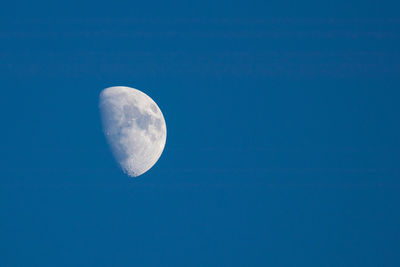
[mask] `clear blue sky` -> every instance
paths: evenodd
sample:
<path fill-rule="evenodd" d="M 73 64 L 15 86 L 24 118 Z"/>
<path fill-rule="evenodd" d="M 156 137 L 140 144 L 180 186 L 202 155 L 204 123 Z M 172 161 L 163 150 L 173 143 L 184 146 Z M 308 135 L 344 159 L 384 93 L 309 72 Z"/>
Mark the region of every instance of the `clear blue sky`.
<path fill-rule="evenodd" d="M 400 167 L 400 104 L 400 4 L 396 1 L 334 1 L 329 4 L 318 1 L 280 1 L 265 3 L 248 1 L 152 2 L 96 3 L 74 2 L 70 3 L 23 1 L 14 4 L 2 3 L 0 14 L 1 141 L 0 146 L 0 266 L 400 266 Z M 164 113 L 168 131 L 167 144 L 159 161 L 149 172 L 135 180 L 124 175 L 112 157 L 101 129 L 97 97 L 102 89 L 113 85 L 124 85 L 140 89 L 154 99 Z"/>

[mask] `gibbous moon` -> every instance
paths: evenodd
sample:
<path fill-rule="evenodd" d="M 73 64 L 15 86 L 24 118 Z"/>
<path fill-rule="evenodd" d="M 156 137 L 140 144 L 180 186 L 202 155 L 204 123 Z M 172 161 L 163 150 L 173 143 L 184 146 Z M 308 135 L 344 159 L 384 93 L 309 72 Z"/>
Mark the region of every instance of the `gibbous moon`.
<path fill-rule="evenodd" d="M 163 151 L 166 141 L 166 124 L 162 112 L 154 101 L 144 93 L 136 89 L 122 86 L 108 87 L 101 92 L 99 105 L 102 119 L 103 129 L 114 156 L 125 173 L 132 177 L 136 177 L 146 172 L 157 162 Z"/>

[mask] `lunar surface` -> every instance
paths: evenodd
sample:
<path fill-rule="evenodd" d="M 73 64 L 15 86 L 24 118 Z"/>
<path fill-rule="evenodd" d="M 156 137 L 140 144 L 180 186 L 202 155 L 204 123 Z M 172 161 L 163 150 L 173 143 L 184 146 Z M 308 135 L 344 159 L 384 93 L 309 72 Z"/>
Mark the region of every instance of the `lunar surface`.
<path fill-rule="evenodd" d="M 99 105 L 102 119 L 103 129 L 114 156 L 125 173 L 132 177 L 136 177 L 146 172 L 157 162 L 163 151 L 166 141 L 166 124 L 162 112 L 154 101 L 148 96 L 139 90 L 128 87 L 117 86 L 106 88 L 101 92 Z"/>

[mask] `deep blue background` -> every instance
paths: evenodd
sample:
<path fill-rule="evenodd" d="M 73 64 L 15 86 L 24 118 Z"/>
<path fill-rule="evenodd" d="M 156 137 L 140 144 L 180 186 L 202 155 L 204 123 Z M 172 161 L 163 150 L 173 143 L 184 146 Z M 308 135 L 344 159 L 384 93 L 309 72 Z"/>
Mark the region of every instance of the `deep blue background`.
<path fill-rule="evenodd" d="M 194 3 L 182 2 L 67 3 L 30 1 L 3 4 L 0 13 L 1 148 L 0 165 L 0 266 L 400 266 L 400 185 L 399 181 L 400 139 L 400 21 L 398 1 L 334 1 L 330 4 L 319 2 L 283 1 L 267 3 L 222 1 Z M 114 161 L 102 133 L 98 109 L 98 95 L 102 89 L 113 85 L 126 85 L 142 90 L 157 102 L 165 116 L 168 132 L 166 148 L 159 161 L 149 172 L 137 179 L 126 177 Z"/>

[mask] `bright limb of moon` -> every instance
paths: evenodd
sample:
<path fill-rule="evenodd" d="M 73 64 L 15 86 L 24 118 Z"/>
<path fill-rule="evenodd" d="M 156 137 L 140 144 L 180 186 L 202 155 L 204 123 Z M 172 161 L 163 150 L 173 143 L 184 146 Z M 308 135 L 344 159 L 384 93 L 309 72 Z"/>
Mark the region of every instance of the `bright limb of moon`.
<path fill-rule="evenodd" d="M 132 177 L 136 177 L 146 172 L 157 162 L 163 151 L 166 141 L 166 124 L 162 112 L 154 101 L 144 93 L 136 89 L 123 86 L 117 86 L 104 89 L 100 94 L 100 101 L 99 105 L 102 119 L 103 129 L 114 156 L 125 173 Z"/>

